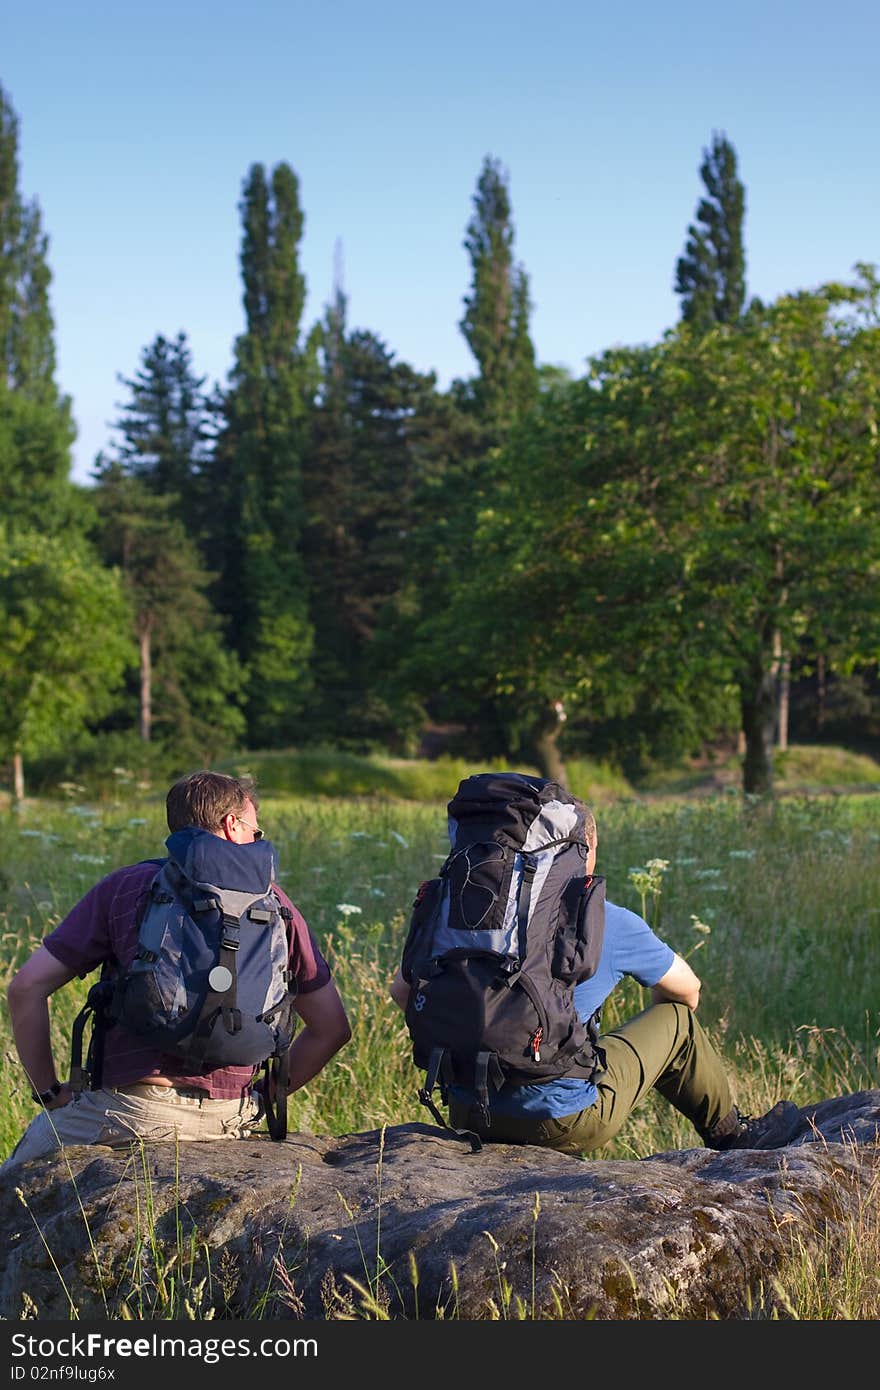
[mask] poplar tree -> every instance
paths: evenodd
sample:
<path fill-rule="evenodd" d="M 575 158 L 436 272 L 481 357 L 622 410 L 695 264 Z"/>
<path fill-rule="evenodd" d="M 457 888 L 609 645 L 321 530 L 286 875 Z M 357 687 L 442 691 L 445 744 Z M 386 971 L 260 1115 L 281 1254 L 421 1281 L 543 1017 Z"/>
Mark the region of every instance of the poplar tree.
<path fill-rule="evenodd" d="M 240 206 L 242 221 L 241 267 L 246 328 L 235 344 L 235 359 L 224 410 L 225 424 L 211 467 L 211 494 L 216 511 L 212 549 L 220 568 L 216 592 L 218 605 L 227 620 L 230 641 L 250 672 L 249 732 L 252 740 L 273 745 L 295 738 L 308 692 L 311 639 L 304 572 L 300 551 L 302 520 L 302 457 L 306 445 L 308 404 L 315 387 L 313 343 L 300 341 L 300 326 L 306 290 L 297 257 L 303 226 L 297 177 L 286 163 L 278 165 L 268 179 L 263 165 L 255 164 L 248 173 Z"/>
<path fill-rule="evenodd" d="M 18 118 L 5 92 L 0 87 L 0 494 L 3 500 L 0 537 L 0 711 L 0 758 L 11 758 L 13 796 L 24 796 L 24 759 L 61 747 L 107 710 L 129 654 L 124 598 L 116 577 L 102 568 L 83 536 L 91 513 L 86 492 L 70 481 L 70 450 L 74 433 L 69 400 L 60 393 L 55 381 L 54 327 L 49 296 L 48 242 L 36 201 L 26 202 L 19 189 Z"/>
<path fill-rule="evenodd" d="M 54 328 L 49 299 L 51 276 L 47 259 L 48 245 L 37 202 L 25 202 L 19 188 L 18 117 L 0 86 L 0 490 L 4 499 L 5 520 L 47 530 L 70 524 L 80 511 L 76 490 L 69 481 L 70 449 L 74 435 L 69 400 L 60 394 L 55 382 Z"/>
<path fill-rule="evenodd" d="M 464 245 L 470 257 L 472 271 L 471 286 L 460 327 L 478 365 L 480 375 L 473 389 L 478 413 L 491 431 L 499 431 L 524 414 L 537 395 L 537 375 L 534 350 L 529 331 L 530 300 L 526 272 L 514 259 L 514 230 L 507 174 L 498 160 L 487 155 L 482 168 L 473 201 L 473 215 L 467 227 Z"/>
<path fill-rule="evenodd" d="M 700 173 L 707 194 L 698 203 L 694 222 L 689 226 L 684 252 L 677 263 L 675 288 L 681 299 L 682 319 L 702 334 L 717 324 L 734 324 L 742 315 L 746 294 L 743 230 L 745 211 L 745 189 L 737 174 L 737 156 L 733 146 L 722 133 L 714 133 L 710 149 L 704 149 Z"/>

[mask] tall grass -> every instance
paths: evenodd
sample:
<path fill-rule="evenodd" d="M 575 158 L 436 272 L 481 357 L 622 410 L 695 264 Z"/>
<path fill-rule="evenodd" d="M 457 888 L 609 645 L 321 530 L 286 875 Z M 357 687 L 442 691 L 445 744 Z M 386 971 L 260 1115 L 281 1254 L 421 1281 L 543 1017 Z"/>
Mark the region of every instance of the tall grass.
<path fill-rule="evenodd" d="M 784 1094 L 802 1106 L 838 1094 L 880 1086 L 880 904 L 876 890 L 880 857 L 880 798 L 832 796 L 791 798 L 768 806 L 730 794 L 688 803 L 646 803 L 630 797 L 607 804 L 599 813 L 599 870 L 608 878 L 608 898 L 642 912 L 704 980 L 700 1016 L 729 1064 L 735 1097 L 743 1110 L 760 1114 Z M 352 1041 L 290 1104 L 290 1128 L 336 1135 L 429 1118 L 417 1099 L 418 1082 L 402 1017 L 387 997 L 388 983 L 398 964 L 409 908 L 419 882 L 435 874 L 448 848 L 444 806 L 455 785 L 426 803 L 383 796 L 311 799 L 264 791 L 260 818 L 278 849 L 281 881 L 304 913 L 334 972 L 352 1024 Z M 0 819 L 0 973 L 4 981 L 95 879 L 119 864 L 161 854 L 165 832 L 163 801 L 121 785 L 115 797 L 97 806 L 40 800 Z M 649 1097 L 601 1157 L 637 1157 L 697 1142 L 691 1127 L 669 1107 Z M 15 1055 L 4 1009 L 0 1069 L 0 1157 L 7 1155 L 33 1111 Z M 51 1000 L 52 1038 L 60 1068 L 67 1062 L 71 1024 L 91 981 L 74 982 Z M 606 1027 L 643 1006 L 642 990 L 628 981 L 606 1005 Z M 880 1268 L 877 1203 L 868 1206 L 855 1250 Z M 792 1275 L 787 1284 L 795 1316 L 809 1316 L 808 1291 Z M 853 1296 L 828 1296 L 827 1307 L 856 1307 Z"/>

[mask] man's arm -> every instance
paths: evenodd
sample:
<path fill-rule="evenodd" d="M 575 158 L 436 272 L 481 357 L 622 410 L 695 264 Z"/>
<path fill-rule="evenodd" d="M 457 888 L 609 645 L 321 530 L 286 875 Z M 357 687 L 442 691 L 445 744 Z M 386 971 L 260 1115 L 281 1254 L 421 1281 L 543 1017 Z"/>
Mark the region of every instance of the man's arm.
<path fill-rule="evenodd" d="M 652 990 L 652 1002 L 680 1002 L 685 1004 L 692 1010 L 696 1011 L 700 998 L 701 982 L 687 962 L 676 953 L 672 964 L 669 969 L 654 986 Z"/>
<path fill-rule="evenodd" d="M 14 976 L 8 987 L 7 996 L 14 1042 L 29 1083 L 38 1094 L 49 1090 L 57 1080 L 56 1069 L 51 1049 L 48 1001 L 49 996 L 72 979 L 76 972 L 65 966 L 44 947 L 40 946 Z M 46 1109 L 57 1109 L 70 1100 L 69 1086 L 65 1083 L 58 1096 L 47 1104 Z"/>
<path fill-rule="evenodd" d="M 408 1000 L 410 992 L 410 986 L 404 978 L 399 967 L 389 989 L 390 996 L 393 1001 L 401 1010 L 405 1010 Z"/>
<path fill-rule="evenodd" d="M 289 1052 L 290 1073 L 288 1089 L 291 1093 L 302 1087 L 319 1072 L 332 1056 L 348 1042 L 351 1036 L 351 1030 L 342 1001 L 335 985 L 331 980 L 317 990 L 299 995 L 296 1001 L 296 1011 L 305 1026 L 297 1035 Z"/>

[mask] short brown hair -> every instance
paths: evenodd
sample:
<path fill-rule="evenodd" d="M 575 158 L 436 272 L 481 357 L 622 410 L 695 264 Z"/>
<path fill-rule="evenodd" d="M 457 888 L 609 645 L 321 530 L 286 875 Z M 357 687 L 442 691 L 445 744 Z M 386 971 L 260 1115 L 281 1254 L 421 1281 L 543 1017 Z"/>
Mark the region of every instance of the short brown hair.
<path fill-rule="evenodd" d="M 171 832 L 193 825 L 213 832 L 220 829 L 224 817 L 229 813 L 238 814 L 244 811 L 248 799 L 258 809 L 254 780 L 249 776 L 236 777 L 206 770 L 200 770 L 178 780 L 170 789 L 166 798 L 166 815 L 168 827 Z"/>

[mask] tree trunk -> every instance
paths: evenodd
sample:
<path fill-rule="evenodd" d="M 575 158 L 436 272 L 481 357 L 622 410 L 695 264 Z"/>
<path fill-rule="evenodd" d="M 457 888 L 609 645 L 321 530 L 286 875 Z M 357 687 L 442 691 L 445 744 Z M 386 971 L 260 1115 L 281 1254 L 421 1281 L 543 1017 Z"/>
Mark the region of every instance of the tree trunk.
<path fill-rule="evenodd" d="M 783 652 L 780 633 L 776 629 L 773 639 L 773 657 L 772 676 L 778 690 L 778 709 L 776 743 L 781 752 L 788 748 L 789 703 L 790 695 L 790 657 Z"/>
<path fill-rule="evenodd" d="M 816 724 L 817 730 L 821 732 L 825 722 L 826 714 L 826 666 L 824 654 L 820 652 L 817 658 L 817 697 Z"/>
<path fill-rule="evenodd" d="M 773 743 L 775 728 L 775 686 L 772 677 L 758 657 L 753 667 L 748 682 L 740 687 L 742 726 L 745 738 L 745 753 L 743 763 L 743 789 L 746 794 L 768 796 L 772 795 L 773 771 Z"/>
<path fill-rule="evenodd" d="M 786 655 L 782 660 L 779 677 L 779 696 L 778 719 L 777 746 L 782 751 L 787 750 L 789 745 L 790 674 L 790 658 Z"/>
<path fill-rule="evenodd" d="M 565 764 L 558 746 L 566 715 L 560 701 L 546 710 L 544 717 L 537 726 L 530 741 L 532 754 L 538 766 L 541 776 L 556 782 L 567 790 L 568 785 Z"/>
<path fill-rule="evenodd" d="M 20 803 L 24 798 L 24 787 L 23 758 L 20 751 L 16 751 L 13 756 L 13 800 Z"/>
<path fill-rule="evenodd" d="M 151 689 L 151 639 L 152 619 L 148 616 L 143 616 L 139 625 L 140 667 L 140 732 L 143 742 L 149 742 L 151 737 L 152 718 Z"/>

